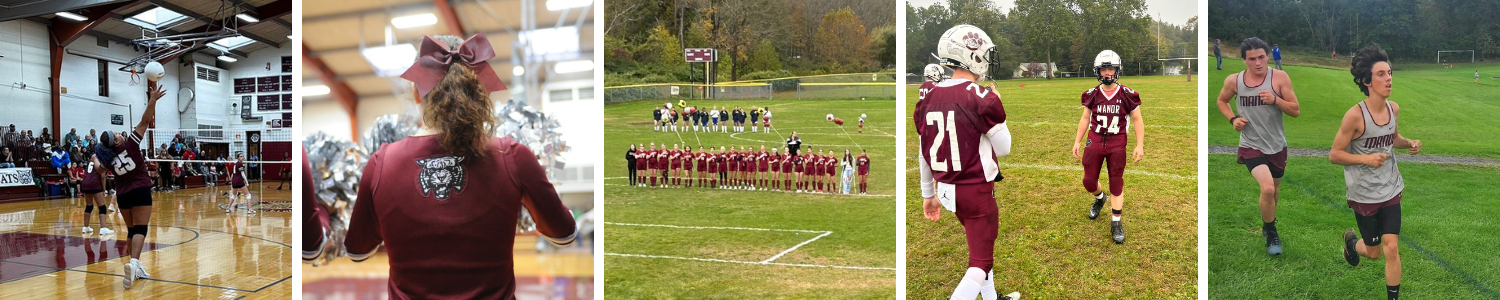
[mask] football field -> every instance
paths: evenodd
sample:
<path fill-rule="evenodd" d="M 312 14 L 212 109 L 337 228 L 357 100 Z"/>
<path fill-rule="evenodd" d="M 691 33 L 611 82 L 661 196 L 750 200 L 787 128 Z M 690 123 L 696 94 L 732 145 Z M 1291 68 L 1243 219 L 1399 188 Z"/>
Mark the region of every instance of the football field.
<path fill-rule="evenodd" d="M 1145 158 L 1126 167 L 1123 217 L 1126 239 L 1124 245 L 1112 243 L 1107 211 L 1098 220 L 1087 219 L 1087 211 L 1093 200 L 1082 187 L 1083 168 L 1070 153 L 1081 110 L 1080 94 L 1098 84 L 1094 78 L 1044 80 L 1030 79 L 995 81 L 1006 110 L 1013 143 L 1011 155 L 998 160 L 1004 180 L 996 185 L 1000 224 L 995 256 L 995 285 L 1002 294 L 1019 290 L 1025 299 L 1197 299 L 1197 82 L 1187 82 L 1184 76 L 1123 77 L 1121 83 L 1141 93 L 1143 101 L 1141 108 L 1146 126 Z M 939 222 L 928 221 L 922 215 L 915 156 L 918 146 L 910 116 L 903 116 L 902 130 L 907 131 L 908 174 L 905 194 L 907 228 L 907 297 L 914 299 L 948 298 L 966 268 L 967 252 L 963 228 L 947 210 Z M 909 86 L 906 92 L 908 113 L 914 108 L 917 101 L 917 86 Z M 1107 175 L 1101 174 L 1101 187 L 1107 188 Z M 1130 150 L 1137 143 L 1132 132 Z"/>
<path fill-rule="evenodd" d="M 692 299 L 715 298 L 774 299 L 865 299 L 894 297 L 897 277 L 895 180 L 897 173 L 895 152 L 896 100 L 688 100 L 688 106 L 739 106 L 747 110 L 752 106 L 770 106 L 774 132 L 713 133 L 688 131 L 658 132 L 652 130 L 651 109 L 666 101 L 640 101 L 605 105 L 605 225 L 605 296 L 612 299 Z M 630 144 L 682 144 L 695 147 L 743 146 L 785 148 L 784 140 L 794 129 L 804 142 L 803 150 L 835 150 L 840 157 L 847 148 L 856 158 L 863 147 L 872 161 L 868 195 L 835 195 L 693 188 L 649 188 L 629 186 L 624 155 Z M 856 130 L 859 114 L 870 116 L 862 134 Z M 829 112 L 846 121 L 842 127 L 824 120 Z"/>
<path fill-rule="evenodd" d="M 1391 100 L 1401 105 L 1400 131 L 1404 137 L 1423 141 L 1420 157 L 1398 156 L 1398 159 L 1422 159 L 1463 163 L 1419 163 L 1408 160 L 1399 164 L 1405 183 L 1402 205 L 1402 225 L 1399 243 L 1402 268 L 1401 294 L 1422 299 L 1500 299 L 1500 262 L 1489 252 L 1500 240 L 1493 232 L 1500 229 L 1500 207 L 1494 200 L 1500 193 L 1490 188 L 1500 176 L 1500 168 L 1493 159 L 1500 158 L 1500 145 L 1477 137 L 1486 135 L 1489 112 L 1500 111 L 1492 96 L 1500 85 L 1500 63 L 1458 64 L 1453 70 L 1433 64 L 1397 63 Z M 1343 230 L 1356 228 L 1353 211 L 1347 206 L 1342 166 L 1331 164 L 1325 156 L 1291 156 L 1281 189 L 1277 217 L 1285 253 L 1274 257 L 1266 254 L 1257 202 L 1258 187 L 1232 154 L 1211 154 L 1208 159 L 1208 249 L 1210 298 L 1277 298 L 1290 299 L 1377 298 L 1384 294 L 1384 259 L 1363 259 L 1358 267 L 1349 266 L 1341 255 Z M 1301 117 L 1285 119 L 1289 148 L 1328 151 L 1343 113 L 1363 98 L 1348 71 L 1326 67 L 1286 65 L 1301 103 Z M 1209 113 L 1209 145 L 1234 147 L 1238 142 L 1238 133 L 1213 108 Z M 1242 61 L 1226 59 L 1223 71 L 1210 70 L 1210 90 L 1217 92 L 1226 76 L 1244 69 Z M 1477 85 L 1472 75 L 1477 68 L 1483 77 Z"/>

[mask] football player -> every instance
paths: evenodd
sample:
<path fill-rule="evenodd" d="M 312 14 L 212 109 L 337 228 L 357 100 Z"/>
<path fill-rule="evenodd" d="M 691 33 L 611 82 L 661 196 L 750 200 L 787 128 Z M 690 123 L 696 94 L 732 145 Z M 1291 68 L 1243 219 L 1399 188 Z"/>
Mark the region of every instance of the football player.
<path fill-rule="evenodd" d="M 913 121 L 918 133 L 920 146 L 918 153 L 921 192 L 924 216 L 929 220 L 938 221 L 943 209 L 953 212 L 964 228 L 969 252 L 968 268 L 951 295 L 951 299 L 974 299 L 977 294 L 986 300 L 1019 298 L 1019 292 L 999 297 L 996 292 L 993 280 L 994 247 L 999 228 L 998 206 L 994 196 L 995 182 L 1001 179 L 996 158 L 1009 155 L 1011 142 L 1004 108 L 993 87 L 982 87 L 977 82 L 985 78 L 990 64 L 994 63 L 995 46 L 987 34 L 973 25 L 958 25 L 945 32 L 937 44 L 940 62 L 954 72 L 952 78 L 936 82 L 928 81 L 919 88 L 919 100 L 913 112 Z"/>
<path fill-rule="evenodd" d="M 1129 130 L 1133 127 L 1136 139 L 1132 156 L 1136 162 L 1143 158 L 1144 126 L 1139 108 L 1141 101 L 1138 92 L 1117 82 L 1122 68 L 1122 60 L 1113 50 L 1104 50 L 1097 54 L 1094 63 L 1094 71 L 1100 84 L 1084 92 L 1081 97 L 1082 113 L 1075 137 L 1072 155 L 1081 160 L 1084 169 L 1083 188 L 1092 195 L 1094 201 L 1087 214 L 1090 219 L 1097 218 L 1103 206 L 1106 195 L 1098 186 L 1100 170 L 1108 162 L 1109 188 L 1108 193 L 1112 212 L 1111 223 L 1111 236 L 1115 243 L 1123 243 L 1125 237 L 1121 217 L 1123 206 L 1124 170 L 1128 161 L 1126 152 Z"/>

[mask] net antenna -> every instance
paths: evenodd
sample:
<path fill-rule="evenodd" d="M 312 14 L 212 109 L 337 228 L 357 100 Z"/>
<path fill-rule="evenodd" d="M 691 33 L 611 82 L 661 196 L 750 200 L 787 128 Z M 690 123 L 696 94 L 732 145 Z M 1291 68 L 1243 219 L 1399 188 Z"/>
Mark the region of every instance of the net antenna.
<path fill-rule="evenodd" d="M 1475 54 L 1474 50 L 1438 50 L 1437 53 L 1437 63 L 1441 64 L 1445 63 L 1442 57 L 1444 53 L 1459 53 L 1468 52 L 1470 55 L 1470 63 L 1475 63 Z"/>

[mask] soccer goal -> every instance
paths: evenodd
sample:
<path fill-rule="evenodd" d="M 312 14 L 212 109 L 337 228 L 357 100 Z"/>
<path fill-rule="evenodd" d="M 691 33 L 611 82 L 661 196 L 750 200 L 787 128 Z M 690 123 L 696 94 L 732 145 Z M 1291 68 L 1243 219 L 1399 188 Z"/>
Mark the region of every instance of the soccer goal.
<path fill-rule="evenodd" d="M 1474 50 L 1441 50 L 1437 52 L 1437 63 L 1441 64 L 1448 63 L 1454 63 L 1452 60 L 1457 59 L 1461 60 L 1462 53 L 1467 52 L 1470 56 L 1470 63 L 1475 63 L 1475 55 Z M 1445 53 L 1448 53 L 1448 60 L 1445 61 L 1444 56 Z"/>

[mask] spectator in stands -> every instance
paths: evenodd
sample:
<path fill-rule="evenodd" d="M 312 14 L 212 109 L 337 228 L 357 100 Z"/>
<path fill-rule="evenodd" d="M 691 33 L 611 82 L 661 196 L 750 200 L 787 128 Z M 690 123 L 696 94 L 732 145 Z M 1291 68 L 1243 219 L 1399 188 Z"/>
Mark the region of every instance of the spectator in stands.
<path fill-rule="evenodd" d="M 63 139 L 62 144 L 68 147 L 79 145 L 80 140 L 76 132 L 76 128 L 71 128 L 69 133 L 66 134 Z"/>
<path fill-rule="evenodd" d="M 177 162 L 173 164 L 172 173 L 172 180 L 174 180 L 173 184 L 176 189 L 185 189 L 185 178 L 187 177 L 185 171 L 185 167 L 183 162 Z"/>
<path fill-rule="evenodd" d="M 189 176 L 200 176 L 198 169 L 201 165 L 195 162 L 188 165 L 186 174 Z M 195 160 L 197 157 L 195 149 L 191 148 L 186 148 L 183 152 L 183 160 Z"/>
<path fill-rule="evenodd" d="M 0 168 L 15 168 L 15 159 L 10 147 L 0 146 Z"/>
<path fill-rule="evenodd" d="M 85 174 L 85 170 L 82 163 L 75 162 L 70 164 L 68 181 L 67 187 L 71 190 L 67 191 L 70 197 L 77 197 L 81 196 L 81 186 L 82 180 Z"/>
<path fill-rule="evenodd" d="M 14 124 L 10 124 L 5 130 L 0 130 L 4 132 L 0 136 L 0 147 L 15 148 L 14 142 L 18 137 Z"/>
<path fill-rule="evenodd" d="M 35 159 L 35 153 L 32 144 L 32 140 L 30 136 L 30 131 L 23 131 L 17 141 L 16 147 L 19 151 L 21 161 L 31 161 Z"/>
<path fill-rule="evenodd" d="M 57 170 L 57 174 L 66 174 L 67 170 L 71 163 L 71 158 L 69 153 L 61 146 L 52 146 L 49 154 L 51 165 Z"/>
<path fill-rule="evenodd" d="M 89 133 L 83 140 L 84 142 L 82 146 L 86 149 L 90 149 L 95 142 L 97 141 L 97 137 L 95 129 L 90 129 Z"/>

